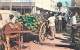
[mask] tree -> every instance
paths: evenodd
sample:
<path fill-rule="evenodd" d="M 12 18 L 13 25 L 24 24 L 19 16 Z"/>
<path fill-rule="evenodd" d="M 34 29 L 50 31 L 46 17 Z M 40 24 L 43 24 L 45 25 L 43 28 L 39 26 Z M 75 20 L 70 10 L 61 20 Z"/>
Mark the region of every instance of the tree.
<path fill-rule="evenodd" d="M 66 0 L 65 3 L 67 8 L 69 5 L 69 4 Z"/>
<path fill-rule="evenodd" d="M 60 2 L 59 2 L 58 1 L 57 6 L 59 8 L 59 12 L 61 7 L 62 7 L 62 3 Z"/>

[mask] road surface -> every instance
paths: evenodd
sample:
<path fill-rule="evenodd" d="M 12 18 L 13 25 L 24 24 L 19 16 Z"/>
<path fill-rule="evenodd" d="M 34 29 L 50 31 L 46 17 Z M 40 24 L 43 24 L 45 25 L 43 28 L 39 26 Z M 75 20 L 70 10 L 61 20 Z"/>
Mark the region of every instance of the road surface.
<path fill-rule="evenodd" d="M 45 43 L 40 44 L 36 44 L 32 42 L 32 41 L 28 43 L 25 43 L 22 45 L 26 46 L 21 50 L 75 50 L 71 48 L 73 47 L 70 46 L 70 41 L 68 40 L 68 36 L 66 36 L 61 33 L 57 33 L 56 36 L 57 37 L 53 40 L 46 39 L 44 42 Z"/>

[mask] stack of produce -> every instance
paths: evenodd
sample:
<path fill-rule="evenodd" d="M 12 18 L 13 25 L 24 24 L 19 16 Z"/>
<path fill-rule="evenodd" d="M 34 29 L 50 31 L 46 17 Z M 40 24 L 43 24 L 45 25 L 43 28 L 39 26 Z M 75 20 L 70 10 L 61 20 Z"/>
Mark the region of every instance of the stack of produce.
<path fill-rule="evenodd" d="M 39 22 L 37 18 L 34 16 L 28 15 L 23 16 L 18 17 L 18 19 L 17 20 L 22 23 L 22 24 L 24 27 L 29 29 L 30 30 L 35 31 L 38 27 L 38 22 Z"/>

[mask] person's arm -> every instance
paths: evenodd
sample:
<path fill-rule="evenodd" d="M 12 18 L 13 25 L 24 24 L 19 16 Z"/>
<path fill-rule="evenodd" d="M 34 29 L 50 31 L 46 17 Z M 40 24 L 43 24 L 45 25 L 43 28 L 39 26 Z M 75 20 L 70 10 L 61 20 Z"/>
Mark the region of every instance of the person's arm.
<path fill-rule="evenodd" d="M 49 29 L 49 25 L 50 21 L 49 23 L 50 19 L 49 17 L 47 21 L 48 27 Z"/>

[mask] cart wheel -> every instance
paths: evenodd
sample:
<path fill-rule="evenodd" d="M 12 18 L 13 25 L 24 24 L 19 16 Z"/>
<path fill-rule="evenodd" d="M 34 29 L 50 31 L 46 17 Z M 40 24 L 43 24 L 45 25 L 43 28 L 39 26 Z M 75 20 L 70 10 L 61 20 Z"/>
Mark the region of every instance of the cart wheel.
<path fill-rule="evenodd" d="M 39 34 L 39 38 L 41 44 L 45 39 L 46 28 L 45 23 L 43 23 L 40 28 Z"/>

